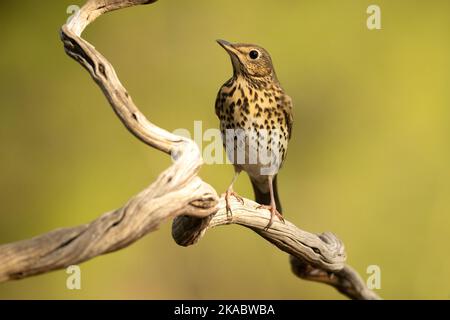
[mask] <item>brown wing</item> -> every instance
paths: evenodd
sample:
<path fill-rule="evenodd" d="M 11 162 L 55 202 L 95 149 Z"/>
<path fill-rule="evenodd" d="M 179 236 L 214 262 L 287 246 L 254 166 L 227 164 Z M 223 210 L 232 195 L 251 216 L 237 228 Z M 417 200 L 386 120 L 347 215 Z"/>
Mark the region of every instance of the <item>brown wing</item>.
<path fill-rule="evenodd" d="M 290 140 L 292 132 L 293 122 L 293 105 L 291 97 L 285 94 L 284 97 L 284 102 L 282 106 L 283 111 L 288 130 L 288 140 Z"/>

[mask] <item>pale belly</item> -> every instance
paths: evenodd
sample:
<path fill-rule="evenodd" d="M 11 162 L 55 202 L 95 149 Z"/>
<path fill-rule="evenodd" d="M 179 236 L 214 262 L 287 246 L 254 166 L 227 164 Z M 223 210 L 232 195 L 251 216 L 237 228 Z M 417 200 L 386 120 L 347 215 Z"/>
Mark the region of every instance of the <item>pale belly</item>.
<path fill-rule="evenodd" d="M 287 142 L 282 133 L 280 128 L 276 127 L 270 130 L 264 129 L 257 129 L 253 127 L 243 129 L 239 128 L 235 129 L 228 129 L 222 128 L 222 135 L 228 159 L 233 163 L 237 170 L 242 170 L 246 172 L 255 180 L 266 180 L 268 175 L 273 176 L 277 174 L 284 159 L 285 154 L 282 150 L 287 148 Z"/>

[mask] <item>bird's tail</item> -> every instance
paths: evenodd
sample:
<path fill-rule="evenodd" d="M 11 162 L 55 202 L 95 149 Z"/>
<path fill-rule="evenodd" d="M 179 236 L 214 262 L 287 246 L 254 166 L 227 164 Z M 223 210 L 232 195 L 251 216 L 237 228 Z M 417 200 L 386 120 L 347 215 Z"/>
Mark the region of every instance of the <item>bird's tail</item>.
<path fill-rule="evenodd" d="M 261 191 L 260 190 L 257 185 L 257 182 L 250 178 L 252 185 L 255 197 L 255 201 L 260 204 L 263 205 L 270 205 L 271 201 L 270 194 L 270 192 L 265 193 Z M 273 187 L 274 197 L 276 205 L 278 212 L 282 213 L 282 209 L 281 204 L 278 193 L 277 182 L 277 177 L 276 175 L 273 179 Z"/>

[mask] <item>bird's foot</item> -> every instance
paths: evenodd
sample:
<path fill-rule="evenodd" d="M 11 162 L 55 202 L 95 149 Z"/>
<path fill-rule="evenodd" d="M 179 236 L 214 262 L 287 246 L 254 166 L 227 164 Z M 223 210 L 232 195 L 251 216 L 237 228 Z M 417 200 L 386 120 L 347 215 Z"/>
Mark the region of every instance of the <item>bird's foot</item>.
<path fill-rule="evenodd" d="M 277 209 L 275 205 L 260 205 L 256 208 L 259 210 L 260 209 L 265 209 L 270 211 L 271 215 L 269 222 L 265 229 L 268 230 L 271 226 L 273 223 L 273 219 L 275 215 L 282 223 L 285 223 L 285 221 L 282 215 Z"/>
<path fill-rule="evenodd" d="M 231 200 L 231 196 L 235 197 L 243 206 L 244 204 L 244 199 L 240 196 L 234 191 L 232 189 L 228 189 L 225 193 L 226 209 L 227 217 L 230 218 L 232 217 L 232 212 L 230 204 Z"/>

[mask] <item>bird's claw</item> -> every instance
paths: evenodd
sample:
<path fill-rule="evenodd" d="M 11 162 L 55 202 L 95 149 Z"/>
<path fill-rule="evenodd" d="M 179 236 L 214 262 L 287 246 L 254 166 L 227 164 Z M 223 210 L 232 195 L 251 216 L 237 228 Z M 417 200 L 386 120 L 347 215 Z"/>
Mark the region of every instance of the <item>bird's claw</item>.
<path fill-rule="evenodd" d="M 236 191 L 231 190 L 227 190 L 225 194 L 226 210 L 227 216 L 228 218 L 232 218 L 232 212 L 230 204 L 231 198 L 231 196 L 235 197 L 243 206 L 244 204 L 244 199 L 235 192 Z"/>
<path fill-rule="evenodd" d="M 268 225 L 264 228 L 267 230 L 272 226 L 274 216 L 275 216 L 283 223 L 285 223 L 285 221 L 281 213 L 277 210 L 276 206 L 272 205 L 260 205 L 256 208 L 259 210 L 260 209 L 265 209 L 270 211 L 271 215 Z"/>

